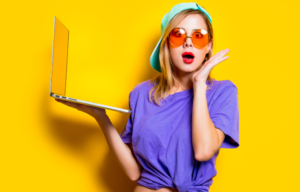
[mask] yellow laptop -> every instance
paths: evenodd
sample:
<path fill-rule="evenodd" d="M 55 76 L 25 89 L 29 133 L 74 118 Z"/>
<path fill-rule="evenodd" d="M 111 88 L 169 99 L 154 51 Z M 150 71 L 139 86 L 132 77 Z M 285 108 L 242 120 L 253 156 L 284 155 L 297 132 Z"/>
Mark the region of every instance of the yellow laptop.
<path fill-rule="evenodd" d="M 118 108 L 110 106 L 90 102 L 68 97 L 66 95 L 66 88 L 67 90 L 66 84 L 67 72 L 68 54 L 69 34 L 69 30 L 54 16 L 54 29 L 53 36 L 52 59 L 51 67 L 50 90 L 50 96 L 52 97 L 77 103 L 79 103 L 95 107 L 107 109 L 125 113 L 131 113 L 130 110 Z"/>

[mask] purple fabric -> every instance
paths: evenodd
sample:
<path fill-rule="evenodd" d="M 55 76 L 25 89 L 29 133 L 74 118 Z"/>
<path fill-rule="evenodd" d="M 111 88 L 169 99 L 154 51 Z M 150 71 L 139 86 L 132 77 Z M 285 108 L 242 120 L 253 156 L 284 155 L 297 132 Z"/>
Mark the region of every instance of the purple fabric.
<path fill-rule="evenodd" d="M 159 106 L 149 101 L 148 96 L 150 90 L 153 85 L 149 79 L 135 86 L 129 95 L 129 107 L 132 112 L 127 122 L 126 127 L 120 134 L 124 143 L 132 143 L 134 154 L 143 167 L 141 175 L 137 184 L 153 189 L 158 189 L 164 187 L 171 187 L 176 188 L 181 192 L 207 192 L 212 184 L 212 179 L 217 173 L 215 166 L 216 161 L 219 151 L 208 161 L 197 161 L 195 158 L 192 143 L 192 118 L 193 96 L 194 98 L 193 88 L 170 95 Z M 225 139 L 220 148 L 237 148 L 239 145 L 239 120 L 238 97 L 237 87 L 229 80 L 214 81 L 211 89 L 206 91 L 207 103 L 209 114 L 214 125 L 225 133 Z"/>

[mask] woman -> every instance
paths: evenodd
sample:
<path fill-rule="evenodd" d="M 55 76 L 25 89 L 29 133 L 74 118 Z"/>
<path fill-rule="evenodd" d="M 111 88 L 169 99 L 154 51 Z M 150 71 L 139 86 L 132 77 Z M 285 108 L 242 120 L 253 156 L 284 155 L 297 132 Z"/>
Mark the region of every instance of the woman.
<path fill-rule="evenodd" d="M 147 192 L 154 191 L 165 192 L 169 191 L 190 192 L 200 191 L 207 192 L 212 184 L 212 179 L 216 174 L 215 164 L 220 148 L 235 148 L 239 146 L 239 116 L 237 92 L 236 86 L 230 80 L 216 81 L 209 76 L 213 67 L 228 58 L 229 49 L 223 50 L 212 56 L 213 41 L 213 33 L 210 15 L 201 7 L 195 3 L 181 3 L 173 7 L 163 18 L 161 28 L 162 36 L 152 54 L 150 60 L 151 66 L 161 73 L 157 77 L 138 84 L 129 94 L 129 107 L 132 112 L 123 131 L 119 135 L 107 116 L 104 109 L 63 101 L 59 101 L 91 115 L 96 119 L 103 131 L 109 146 L 117 156 L 122 168 L 130 179 L 139 183 L 133 192 Z"/>

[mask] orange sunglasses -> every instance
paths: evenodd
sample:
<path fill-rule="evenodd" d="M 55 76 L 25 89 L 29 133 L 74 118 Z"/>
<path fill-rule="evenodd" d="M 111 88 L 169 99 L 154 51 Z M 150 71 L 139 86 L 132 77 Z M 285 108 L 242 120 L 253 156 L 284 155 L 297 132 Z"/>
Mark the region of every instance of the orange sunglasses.
<path fill-rule="evenodd" d="M 174 28 L 170 33 L 168 37 L 169 37 L 169 39 L 170 43 L 177 47 L 178 46 L 182 45 L 185 42 L 186 38 L 191 38 L 193 44 L 196 48 L 200 49 L 207 45 L 209 41 L 209 35 L 207 31 L 203 29 L 199 29 L 193 32 L 192 36 L 187 36 L 185 29 L 181 28 Z"/>

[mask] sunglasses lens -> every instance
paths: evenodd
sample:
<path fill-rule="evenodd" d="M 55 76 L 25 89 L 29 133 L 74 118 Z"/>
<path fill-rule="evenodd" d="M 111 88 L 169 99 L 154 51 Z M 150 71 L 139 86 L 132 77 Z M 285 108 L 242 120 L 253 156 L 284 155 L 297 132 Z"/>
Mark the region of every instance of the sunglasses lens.
<path fill-rule="evenodd" d="M 172 44 L 176 46 L 179 46 L 183 44 L 185 40 L 186 36 L 186 34 L 184 30 L 180 28 L 176 28 L 172 30 L 169 36 L 169 39 Z"/>
<path fill-rule="evenodd" d="M 202 48 L 208 44 L 209 38 L 208 33 L 206 30 L 202 29 L 200 30 L 198 30 L 193 33 L 192 38 L 193 45 L 197 48 Z M 185 42 L 186 38 L 186 33 L 184 29 L 180 28 L 174 28 L 169 35 L 169 42 L 175 46 L 179 46 L 183 44 Z"/>
<path fill-rule="evenodd" d="M 201 29 L 201 30 L 196 31 L 193 33 L 192 40 L 193 43 L 196 48 L 202 48 L 208 44 L 209 39 L 208 32 L 205 30 Z"/>

